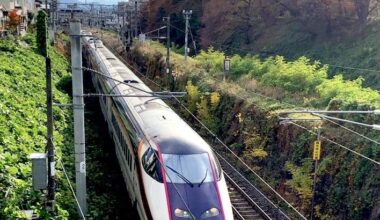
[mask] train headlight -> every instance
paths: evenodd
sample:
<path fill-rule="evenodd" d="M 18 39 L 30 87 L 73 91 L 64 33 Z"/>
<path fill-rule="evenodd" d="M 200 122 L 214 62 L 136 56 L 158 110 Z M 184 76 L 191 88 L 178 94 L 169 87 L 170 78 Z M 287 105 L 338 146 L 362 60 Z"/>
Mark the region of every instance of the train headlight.
<path fill-rule="evenodd" d="M 219 214 L 219 210 L 216 208 L 212 208 L 208 210 L 203 213 L 201 217 L 203 219 L 211 217 L 218 216 Z"/>
<path fill-rule="evenodd" d="M 174 213 L 176 217 L 185 218 L 192 218 L 190 212 L 188 211 L 183 210 L 176 208 L 178 209 L 175 209 Z"/>

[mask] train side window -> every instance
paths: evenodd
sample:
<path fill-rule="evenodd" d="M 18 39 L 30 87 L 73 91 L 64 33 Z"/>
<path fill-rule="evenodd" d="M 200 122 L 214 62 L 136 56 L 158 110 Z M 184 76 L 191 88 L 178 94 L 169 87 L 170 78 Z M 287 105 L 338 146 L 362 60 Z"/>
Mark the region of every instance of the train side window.
<path fill-rule="evenodd" d="M 158 154 L 157 151 L 156 151 L 151 148 L 149 148 L 144 154 L 142 158 L 142 164 L 144 168 L 144 169 L 147 173 L 150 176 L 157 181 L 161 183 L 163 182 L 163 179 L 161 169 L 161 165 L 159 160 L 157 157 Z"/>
<path fill-rule="evenodd" d="M 128 117 L 124 108 L 122 104 L 119 100 L 115 99 L 114 99 L 116 106 L 119 110 L 119 112 L 121 112 L 122 119 L 125 123 L 125 125 L 128 131 L 128 135 L 129 135 L 131 141 L 134 148 L 137 148 L 139 143 L 139 140 L 136 134 L 138 134 L 137 133 L 131 122 Z"/>

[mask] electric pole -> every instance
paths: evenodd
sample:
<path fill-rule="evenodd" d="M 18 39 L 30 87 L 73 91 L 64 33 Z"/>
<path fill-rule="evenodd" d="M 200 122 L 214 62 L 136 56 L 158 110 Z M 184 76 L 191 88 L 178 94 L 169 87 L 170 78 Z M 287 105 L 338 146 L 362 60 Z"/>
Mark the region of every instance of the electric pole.
<path fill-rule="evenodd" d="M 189 24 L 189 20 L 191 16 L 192 12 L 192 10 L 186 11 L 187 10 L 183 10 L 183 14 L 185 18 L 186 21 L 185 26 L 185 60 L 187 60 L 188 52 L 188 40 Z"/>
<path fill-rule="evenodd" d="M 170 75 L 171 76 L 170 58 L 170 49 L 171 45 L 170 32 L 170 24 L 171 26 L 170 18 L 170 14 L 169 16 L 162 18 L 166 21 L 167 37 L 166 35 L 167 42 L 166 47 L 167 47 L 166 64 L 166 73 Z"/>
<path fill-rule="evenodd" d="M 133 9 L 129 8 L 127 16 L 128 16 L 128 22 L 127 26 L 128 30 L 128 41 L 129 47 L 131 47 L 133 35 L 132 37 L 132 10 Z"/>
<path fill-rule="evenodd" d="M 45 59 L 46 65 L 46 86 L 47 108 L 47 148 L 48 170 L 48 189 L 47 202 L 47 206 L 50 210 L 54 210 L 55 192 L 56 185 L 55 180 L 55 168 L 54 155 L 53 132 L 53 112 L 52 105 L 53 107 L 52 86 L 51 61 L 47 50 L 48 46 L 46 44 L 46 55 Z"/>
<path fill-rule="evenodd" d="M 81 217 L 81 211 L 85 216 L 87 212 L 86 193 L 86 175 L 85 152 L 85 141 L 84 118 L 83 84 L 82 61 L 81 33 L 81 23 L 77 20 L 73 19 L 70 23 L 71 41 L 71 52 L 72 74 L 73 105 L 74 119 L 74 131 L 75 153 L 76 186 L 76 196 L 79 202 L 78 213 Z"/>
<path fill-rule="evenodd" d="M 315 191 L 317 175 L 318 165 L 318 161 L 320 160 L 321 148 L 320 133 L 320 129 L 318 129 L 317 137 L 317 141 L 314 144 L 313 155 L 313 159 L 315 162 L 314 172 L 313 183 L 312 195 L 311 212 L 311 220 L 315 219 L 314 218 L 314 211 L 315 195 Z"/>
<path fill-rule="evenodd" d="M 137 39 L 138 35 L 138 5 L 136 0 L 135 3 L 135 17 L 134 15 L 135 19 L 135 36 Z"/>

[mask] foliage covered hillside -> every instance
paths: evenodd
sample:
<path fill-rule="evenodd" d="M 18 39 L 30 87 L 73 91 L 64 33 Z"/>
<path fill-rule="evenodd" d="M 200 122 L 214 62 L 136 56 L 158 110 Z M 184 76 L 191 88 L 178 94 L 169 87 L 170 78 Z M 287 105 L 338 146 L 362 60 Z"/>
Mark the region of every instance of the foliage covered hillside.
<path fill-rule="evenodd" d="M 46 104 L 45 81 L 45 59 L 36 52 L 34 35 L 30 35 L 20 41 L 13 40 L 0 40 L 0 47 L 0 163 L 0 219 L 14 219 L 23 217 L 21 210 L 33 210 L 41 216 L 45 216 L 44 203 L 39 192 L 33 191 L 31 183 L 31 162 L 28 156 L 34 152 L 44 152 L 46 144 Z M 55 126 L 54 140 L 57 157 L 67 159 L 67 154 L 63 157 L 63 152 L 67 153 L 69 148 L 73 145 L 71 131 L 72 124 L 70 112 L 66 109 L 54 108 Z M 54 50 L 50 48 L 49 53 L 52 59 L 53 67 L 54 91 L 54 103 L 70 103 L 70 97 L 61 90 L 60 85 L 69 75 L 69 65 L 65 58 Z M 68 215 L 68 209 L 75 213 L 74 201 L 66 184 L 64 181 L 58 183 L 57 202 L 57 209 L 58 219 L 65 219 Z M 63 180 L 62 172 L 58 172 L 58 178 Z"/>
<path fill-rule="evenodd" d="M 36 152 L 45 152 L 46 140 L 46 104 L 45 81 L 45 61 L 37 49 L 34 34 L 30 34 L 26 37 L 16 40 L 12 39 L 0 41 L 0 200 L 0 220 L 24 219 L 23 210 L 31 210 L 43 219 L 68 219 L 73 220 L 78 219 L 78 215 L 75 202 L 67 184 L 67 180 L 62 172 L 60 160 L 64 163 L 66 171 L 74 186 L 75 169 L 73 151 L 74 151 L 72 113 L 71 108 L 53 107 L 53 111 L 55 124 L 54 141 L 56 157 L 57 182 L 56 205 L 56 212 L 48 214 L 44 208 L 44 200 L 41 193 L 32 189 L 31 167 L 30 154 Z M 137 214 L 130 203 L 121 172 L 117 160 L 112 142 L 108 137 L 107 126 L 103 120 L 99 108 L 97 99 L 86 100 L 85 116 L 87 160 L 88 213 L 86 219 L 137 219 Z M 67 54 L 67 35 L 60 34 L 55 48 L 49 47 L 49 55 L 52 59 L 53 75 L 53 102 L 65 104 L 70 103 L 71 83 L 70 66 L 67 58 L 61 54 Z M 86 92 L 92 92 L 90 75 L 85 75 L 85 86 Z"/>
<path fill-rule="evenodd" d="M 341 66 L 346 66 L 380 70 L 379 60 L 380 52 L 378 40 L 379 36 L 380 0 L 323 0 L 319 1 L 311 0 L 246 0 L 242 1 L 224 0 L 195 1 L 191 0 L 180 1 L 162 0 L 151 1 L 144 10 L 143 23 L 147 32 L 164 25 L 161 17 L 171 15 L 174 27 L 171 34 L 174 43 L 182 47 L 184 43 L 184 32 L 178 29 L 184 30 L 185 23 L 182 14 L 183 9 L 194 11 L 190 21 L 191 29 L 195 40 L 204 50 L 211 46 L 232 53 L 245 54 L 249 53 L 264 56 L 279 54 L 291 59 L 296 59 L 302 55 L 326 63 Z M 363 84 L 380 90 L 380 72 L 357 70 L 350 70 L 337 68 L 330 71 L 331 75 L 338 72 L 343 72 L 346 79 L 355 79 L 361 76 L 366 79 Z"/>
<path fill-rule="evenodd" d="M 260 59 L 254 56 L 239 56 L 235 54 L 232 58 L 231 74 L 227 81 L 223 81 L 222 65 L 224 57 L 224 53 L 214 50 L 202 51 L 202 53 L 184 63 L 182 55 L 173 54 L 173 66 L 176 90 L 188 92 L 188 97 L 183 102 L 199 119 L 213 131 L 256 171 L 282 194 L 289 201 L 297 206 L 306 217 L 310 218 L 313 176 L 312 144 L 316 136 L 292 124 L 279 125 L 278 114 L 284 110 L 304 108 L 331 109 L 357 109 L 368 110 L 380 107 L 380 91 L 363 88 L 361 79 L 350 81 L 345 80 L 339 75 L 331 79 L 327 77 L 328 67 L 302 57 L 294 61 L 288 61 L 279 56 Z M 378 219 L 380 215 L 378 211 L 380 207 L 380 167 L 370 161 L 357 156 L 334 144 L 322 141 L 323 153 L 317 173 L 315 214 L 318 219 Z M 315 133 L 319 127 L 323 136 L 342 144 L 379 162 L 380 150 L 378 145 L 354 135 L 335 124 L 326 121 L 312 122 L 297 122 L 296 123 L 309 129 Z M 165 48 L 153 42 L 135 47 L 130 57 L 144 74 L 167 88 L 173 87 L 162 74 L 165 64 Z M 205 130 L 187 113 L 174 102 L 173 107 L 205 138 L 212 141 L 212 136 Z M 379 117 L 369 116 L 346 116 L 342 117 L 371 124 L 380 124 Z M 380 142 L 379 136 L 377 131 L 342 124 Z M 257 186 L 262 186 L 258 180 L 252 177 L 253 183 Z M 291 117 L 306 117 L 310 118 L 314 116 L 291 115 Z"/>

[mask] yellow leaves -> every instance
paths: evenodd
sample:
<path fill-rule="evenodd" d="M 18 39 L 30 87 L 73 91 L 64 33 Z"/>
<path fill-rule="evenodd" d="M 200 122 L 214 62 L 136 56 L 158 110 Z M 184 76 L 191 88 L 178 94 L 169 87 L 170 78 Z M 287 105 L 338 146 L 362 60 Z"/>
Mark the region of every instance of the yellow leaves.
<path fill-rule="evenodd" d="M 268 155 L 268 154 L 260 144 L 262 140 L 261 139 L 259 136 L 255 135 L 248 137 L 244 140 L 244 141 L 247 151 L 246 149 L 245 154 L 249 156 L 252 159 L 256 159 L 261 160 L 265 159 Z"/>
<path fill-rule="evenodd" d="M 186 90 L 188 95 L 190 99 L 194 100 L 199 98 L 199 92 L 198 87 L 193 85 L 191 81 L 188 81 L 186 86 Z"/>
<path fill-rule="evenodd" d="M 214 109 L 216 109 L 220 102 L 220 94 L 217 92 L 212 92 L 210 97 L 211 107 Z"/>
<path fill-rule="evenodd" d="M 198 87 L 194 85 L 193 85 L 191 81 L 188 81 L 186 86 L 186 90 L 188 95 L 188 102 L 189 108 L 193 113 L 196 109 L 196 104 L 198 101 L 200 97 L 200 93 Z"/>
<path fill-rule="evenodd" d="M 235 116 L 237 117 L 240 124 L 244 121 L 242 115 L 242 113 L 240 112 Z"/>
<path fill-rule="evenodd" d="M 200 102 L 196 104 L 197 106 L 197 110 L 198 116 L 202 119 L 200 120 L 205 119 L 206 119 L 210 117 L 210 115 L 208 107 L 207 99 L 206 99 L 202 97 Z"/>
<path fill-rule="evenodd" d="M 265 150 L 261 148 L 256 148 L 258 149 L 253 149 L 252 153 L 251 154 L 254 158 L 265 159 L 268 155 L 268 154 Z"/>
<path fill-rule="evenodd" d="M 290 172 L 292 175 L 292 179 L 286 181 L 286 185 L 293 189 L 296 193 L 297 192 L 302 199 L 308 200 L 311 198 L 312 194 L 312 178 L 311 174 L 312 166 L 312 160 L 308 159 L 304 159 L 302 163 L 302 166 L 297 166 L 291 162 L 287 162 L 286 165 L 286 170 Z"/>

